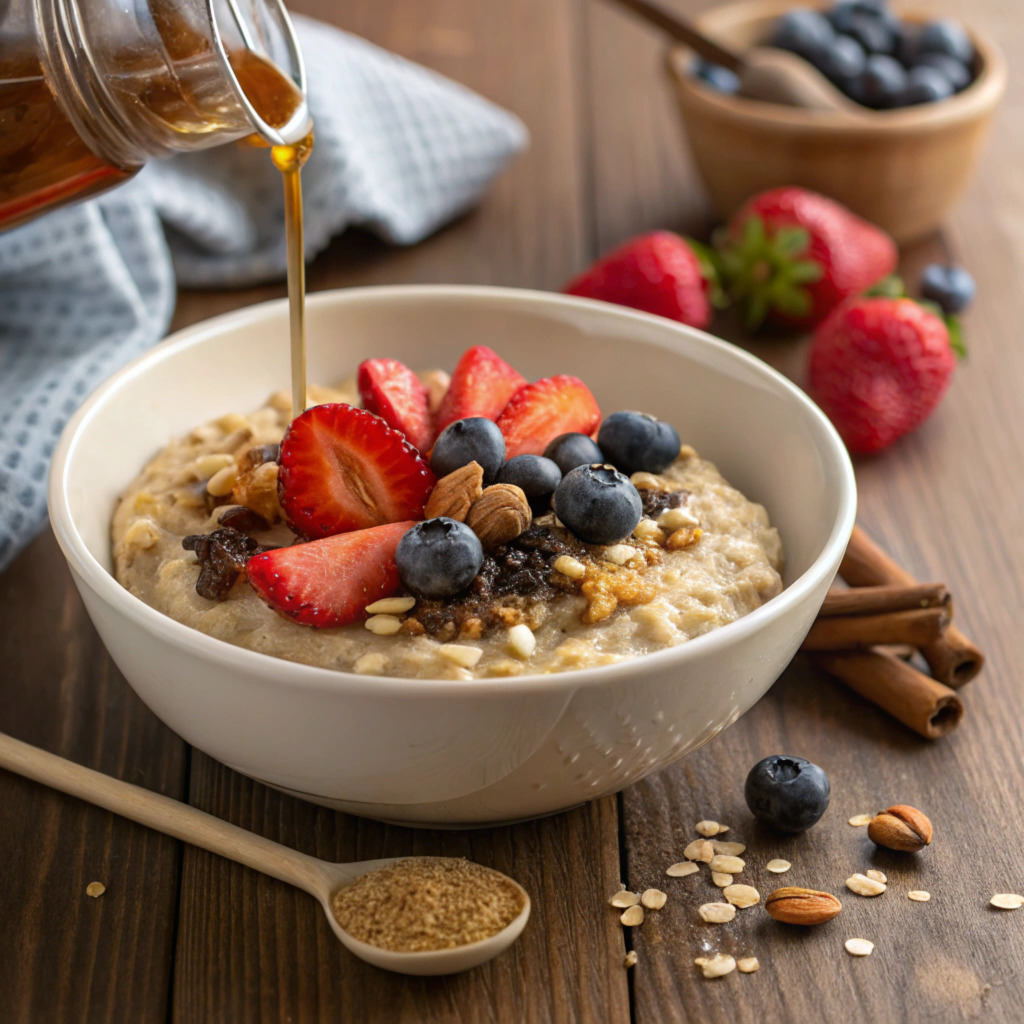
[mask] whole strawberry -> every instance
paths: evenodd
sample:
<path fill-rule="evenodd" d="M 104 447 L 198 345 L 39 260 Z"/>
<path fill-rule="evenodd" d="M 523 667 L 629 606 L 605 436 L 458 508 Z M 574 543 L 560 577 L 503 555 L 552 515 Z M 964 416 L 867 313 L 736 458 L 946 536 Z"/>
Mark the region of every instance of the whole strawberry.
<path fill-rule="evenodd" d="M 894 271 L 899 256 L 894 242 L 885 232 L 861 219 L 841 205 L 821 195 L 796 187 L 786 187 L 765 192 L 747 201 L 716 240 L 721 276 L 730 299 L 738 305 L 745 326 L 752 331 L 766 321 L 796 328 L 814 326 L 843 300 L 862 293 Z"/>
<path fill-rule="evenodd" d="M 851 453 L 878 452 L 922 424 L 937 406 L 949 384 L 956 362 L 947 326 L 940 317 L 909 299 L 872 298 L 853 300 L 839 307 L 816 330 L 810 350 L 809 390 L 836 427 Z"/>
<path fill-rule="evenodd" d="M 565 287 L 565 293 L 610 302 L 666 317 L 699 328 L 707 328 L 711 318 L 708 281 L 700 257 L 687 241 L 672 232 L 656 231 L 632 239 L 599 260 Z"/>

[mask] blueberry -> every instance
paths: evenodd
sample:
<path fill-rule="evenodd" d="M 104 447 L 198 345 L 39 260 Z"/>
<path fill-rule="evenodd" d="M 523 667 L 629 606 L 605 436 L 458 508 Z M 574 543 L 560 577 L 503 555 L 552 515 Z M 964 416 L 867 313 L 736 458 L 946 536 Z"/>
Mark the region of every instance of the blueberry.
<path fill-rule="evenodd" d="M 441 432 L 434 445 L 430 459 L 430 467 L 439 479 L 475 460 L 483 468 L 485 485 L 492 483 L 498 470 L 504 461 L 506 448 L 504 438 L 495 422 L 478 416 L 454 421 Z"/>
<path fill-rule="evenodd" d="M 562 473 L 558 465 L 549 458 L 530 454 L 524 454 L 509 460 L 498 470 L 496 482 L 515 485 L 522 489 L 528 500 L 534 516 L 539 516 L 551 512 L 551 498 L 562 478 Z"/>
<path fill-rule="evenodd" d="M 660 473 L 678 457 L 681 443 L 679 434 L 670 424 L 643 413 L 628 411 L 615 412 L 605 419 L 599 431 L 598 443 L 607 460 L 623 473 L 629 475 L 638 472 Z"/>
<path fill-rule="evenodd" d="M 898 103 L 906 86 L 907 74 L 901 63 L 891 56 L 876 54 L 868 58 L 864 72 L 859 80 L 856 95 L 857 100 L 867 106 L 877 109 L 883 109 L 894 106 Z"/>
<path fill-rule="evenodd" d="M 589 436 L 579 433 L 566 433 L 556 437 L 547 446 L 543 454 L 547 458 L 555 462 L 562 474 L 566 474 L 577 466 L 604 463 L 606 459 L 601 449 Z"/>
<path fill-rule="evenodd" d="M 896 46 L 896 38 L 894 34 L 882 19 L 868 14 L 857 14 L 852 18 L 849 28 L 845 30 L 843 34 L 850 36 L 860 44 L 867 54 L 892 54 Z"/>
<path fill-rule="evenodd" d="M 642 501 L 637 490 L 628 478 L 607 465 L 577 466 L 564 476 L 554 493 L 553 505 L 559 520 L 577 537 L 585 542 L 595 544 L 612 544 L 629 536 L 638 524 L 642 515 Z"/>
<path fill-rule="evenodd" d="M 938 304 L 944 312 L 950 315 L 960 313 L 970 305 L 976 295 L 976 286 L 973 276 L 963 267 L 930 264 L 923 270 L 920 286 L 922 296 Z"/>
<path fill-rule="evenodd" d="M 921 32 L 917 49 L 919 54 L 930 53 L 944 54 L 952 57 L 969 67 L 973 66 L 975 57 L 974 46 L 968 34 L 959 23 L 951 20 L 942 20 L 928 23 Z"/>
<path fill-rule="evenodd" d="M 900 97 L 898 106 L 907 106 L 940 101 L 952 95 L 954 91 L 952 83 L 942 72 L 935 68 L 927 66 L 916 66 L 908 73 L 906 86 Z"/>
<path fill-rule="evenodd" d="M 919 55 L 918 51 L 922 28 L 918 23 L 904 22 L 900 28 L 896 44 L 896 56 L 906 68 L 913 67 Z"/>
<path fill-rule="evenodd" d="M 395 558 L 401 580 L 408 589 L 426 598 L 440 598 L 452 596 L 467 588 L 477 576 L 483 561 L 483 550 L 477 535 L 465 524 L 446 517 L 440 517 L 416 523 L 402 538 L 397 548 Z"/>
<path fill-rule="evenodd" d="M 835 33 L 828 19 L 820 12 L 809 10 L 793 10 L 784 15 L 776 21 L 770 40 L 770 45 L 799 54 L 809 60 L 815 61 L 834 41 Z"/>
<path fill-rule="evenodd" d="M 924 53 L 919 56 L 916 62 L 916 66 L 928 66 L 936 68 L 946 76 L 957 92 L 961 91 L 971 84 L 972 78 L 972 71 L 957 59 L 944 54 L 932 53 Z"/>
<path fill-rule="evenodd" d="M 821 72 L 842 90 L 846 92 L 863 71 L 866 63 L 866 54 L 862 46 L 853 38 L 843 35 L 838 35 L 830 46 L 814 62 Z"/>
<path fill-rule="evenodd" d="M 826 773 L 818 766 L 800 757 L 774 754 L 757 763 L 747 776 L 744 793 L 748 807 L 758 820 L 776 830 L 795 833 L 806 831 L 821 818 L 829 804 L 830 784 Z"/>
<path fill-rule="evenodd" d="M 694 76 L 716 91 L 730 95 L 737 93 L 740 86 L 739 78 L 735 73 L 726 68 L 698 57 L 694 62 L 692 69 Z"/>

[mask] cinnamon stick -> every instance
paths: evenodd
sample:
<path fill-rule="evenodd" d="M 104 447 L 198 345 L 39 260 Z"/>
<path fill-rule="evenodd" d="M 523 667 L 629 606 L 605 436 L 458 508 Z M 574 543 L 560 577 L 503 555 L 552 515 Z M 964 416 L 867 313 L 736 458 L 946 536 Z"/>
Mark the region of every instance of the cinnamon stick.
<path fill-rule="evenodd" d="M 949 619 L 945 610 L 940 607 L 873 615 L 849 615 L 820 618 L 813 625 L 802 645 L 802 649 L 808 651 L 830 651 L 868 648 L 878 644 L 906 644 L 922 648 L 940 639 Z"/>
<path fill-rule="evenodd" d="M 890 585 L 913 586 L 917 583 L 912 576 L 889 556 L 860 528 L 855 526 L 839 571 L 843 579 L 852 587 Z M 954 625 L 950 624 L 939 639 L 922 646 L 921 651 L 936 680 L 958 689 L 977 676 L 984 664 L 984 656 L 980 649 Z"/>
<path fill-rule="evenodd" d="M 817 654 L 814 660 L 824 669 L 837 677 L 861 696 L 877 705 L 908 727 L 927 739 L 938 739 L 957 727 L 963 715 L 963 706 L 954 690 L 933 679 L 892 655 L 876 650 L 869 651 Z"/>
<path fill-rule="evenodd" d="M 951 595 L 943 583 L 927 583 L 908 586 L 889 584 L 874 586 L 853 586 L 847 589 L 834 588 L 828 592 L 818 617 L 826 617 L 850 615 L 878 615 L 893 612 L 930 608 L 951 608 Z"/>

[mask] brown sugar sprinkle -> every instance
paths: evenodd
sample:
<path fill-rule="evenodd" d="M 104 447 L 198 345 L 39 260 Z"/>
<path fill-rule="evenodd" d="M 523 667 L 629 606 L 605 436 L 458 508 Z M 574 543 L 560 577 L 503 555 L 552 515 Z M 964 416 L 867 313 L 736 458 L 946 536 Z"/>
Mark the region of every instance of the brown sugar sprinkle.
<path fill-rule="evenodd" d="M 343 930 L 357 940 L 391 951 L 418 952 L 451 948 L 476 942 L 497 934 L 517 917 L 524 907 L 523 893 L 510 879 L 496 871 L 462 858 L 409 858 L 367 874 L 334 893 L 332 903 L 333 914 Z"/>

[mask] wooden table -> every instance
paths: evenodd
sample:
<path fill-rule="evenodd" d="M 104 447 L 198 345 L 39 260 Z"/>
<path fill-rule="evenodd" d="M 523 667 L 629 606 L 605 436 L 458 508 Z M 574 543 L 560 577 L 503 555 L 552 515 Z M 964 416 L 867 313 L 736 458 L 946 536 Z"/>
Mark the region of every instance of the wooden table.
<path fill-rule="evenodd" d="M 965 692 L 967 719 L 951 738 L 929 745 L 798 659 L 762 702 L 720 738 L 693 756 L 621 794 L 553 818 L 509 828 L 458 833 L 404 830 L 333 813 L 256 785 L 185 745 L 144 707 L 109 660 L 77 597 L 51 535 L 43 534 L 0 579 L 0 729 L 82 763 L 183 800 L 273 839 L 326 858 L 353 859 L 416 853 L 467 855 L 518 877 L 534 897 L 534 918 L 515 949 L 483 969 L 449 979 L 405 980 L 363 966 L 339 947 L 314 901 L 286 886 L 4 773 L 0 780 L 0 1020 L 19 1023 L 147 1022 L 472 1021 L 716 1022 L 1021 1020 L 1024 915 L 988 909 L 992 892 L 1024 890 L 1022 731 L 1019 666 L 1024 663 L 1024 351 L 1020 326 L 1024 239 L 1019 159 L 1024 143 L 1024 81 L 1015 79 L 980 173 L 943 235 L 904 254 L 910 278 L 931 258 L 953 255 L 977 273 L 981 296 L 968 321 L 972 349 L 939 413 L 926 427 L 881 457 L 858 464 L 862 523 L 921 578 L 946 580 L 958 598 L 957 617 L 990 655 L 986 673 Z M 417 248 L 396 251 L 355 232 L 338 241 L 309 268 L 309 287 L 405 282 L 475 282 L 556 289 L 599 252 L 642 230 L 665 226 L 699 234 L 708 227 L 707 213 L 661 73 L 662 44 L 648 30 L 597 0 L 349 0 L 304 0 L 296 5 L 451 76 L 520 114 L 532 132 L 532 148 L 499 180 L 479 209 Z M 848 874 L 875 864 L 890 875 L 890 892 L 875 901 L 849 895 L 838 921 L 808 934 L 776 925 L 760 909 L 744 911 L 730 927 L 700 925 L 695 904 L 715 897 L 709 881 L 664 877 L 705 816 L 725 821 L 750 845 L 751 879 L 766 892 L 773 886 L 759 866 L 776 855 L 795 862 L 785 881 L 840 891 Z M 742 802 L 742 782 L 750 764 L 773 751 L 801 754 L 823 765 L 832 777 L 833 803 L 824 821 L 803 838 L 780 840 L 756 829 Z M 894 802 L 918 804 L 935 819 L 935 846 L 918 858 L 879 855 L 846 818 Z M 628 934 L 605 902 L 621 880 L 633 889 L 660 884 L 672 894 L 668 907 Z M 1012 57 L 1024 56 L 1024 26 L 1014 0 L 972 0 L 971 17 L 999 38 Z M 182 294 L 174 326 L 285 292 L 283 284 L 247 291 Z M 708 947 L 751 952 L 761 959 L 761 973 L 706 982 L 691 961 Z M 798 377 L 802 345 L 772 340 L 754 350 Z M 874 956 L 856 961 L 842 950 L 851 935 L 875 940 Z M 906 900 L 911 887 L 933 892 L 927 905 Z M 84 896 L 94 878 L 108 887 L 100 900 Z M 621 965 L 630 946 L 640 959 L 630 972 Z"/>

